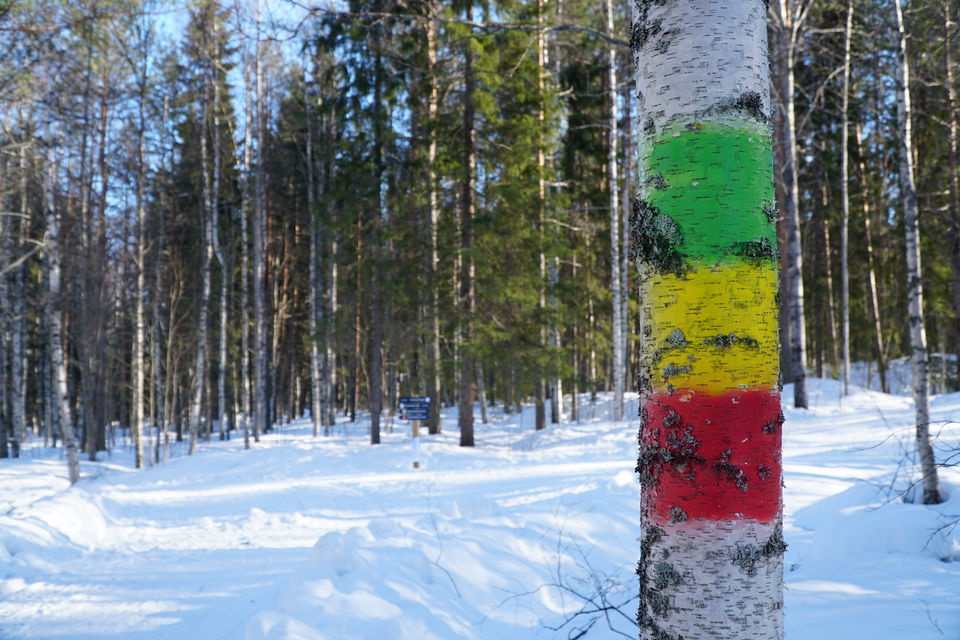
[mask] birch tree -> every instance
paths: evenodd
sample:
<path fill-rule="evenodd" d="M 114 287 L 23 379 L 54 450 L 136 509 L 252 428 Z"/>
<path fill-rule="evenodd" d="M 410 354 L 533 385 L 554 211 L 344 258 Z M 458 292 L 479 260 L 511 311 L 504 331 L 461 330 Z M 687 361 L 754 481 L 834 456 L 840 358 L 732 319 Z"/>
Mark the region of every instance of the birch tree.
<path fill-rule="evenodd" d="M 854 10 L 853 1 L 849 0 L 846 21 L 844 47 L 844 67 L 842 105 L 841 162 L 842 215 L 841 232 L 841 311 L 843 366 L 843 395 L 849 395 L 850 361 L 850 321 L 849 298 L 849 261 L 848 257 L 849 235 L 849 105 L 851 58 L 851 46 L 852 26 Z"/>
<path fill-rule="evenodd" d="M 640 382 L 642 413 L 638 467 L 642 483 L 639 623 L 644 640 L 780 640 L 783 636 L 782 532 L 778 339 L 776 235 L 772 209 L 774 200 L 765 2 L 761 0 L 648 0 L 638 2 L 632 36 L 640 110 L 640 195 L 634 202 L 631 223 L 639 265 L 644 358 Z"/>
<path fill-rule="evenodd" d="M 775 0 L 774 7 L 777 54 L 777 100 L 780 143 L 784 145 L 782 175 L 784 200 L 782 204 L 787 241 L 785 246 L 786 270 L 786 310 L 789 326 L 789 361 L 792 366 L 788 380 L 794 383 L 794 406 L 807 408 L 806 379 L 806 331 L 804 311 L 803 265 L 799 207 L 800 199 L 797 153 L 794 67 L 799 43 L 812 0 Z"/>
<path fill-rule="evenodd" d="M 623 307 L 626 302 L 621 279 L 621 258 L 620 254 L 621 238 L 620 224 L 621 214 L 618 196 L 617 133 L 618 126 L 617 89 L 617 59 L 615 47 L 611 45 L 607 52 L 607 79 L 609 87 L 608 161 L 610 237 L 611 287 L 612 298 L 613 388 L 613 419 L 618 421 L 623 419 L 625 383 L 625 332 Z M 614 20 L 613 0 L 606 0 L 606 33 L 612 37 Z"/>
<path fill-rule="evenodd" d="M 50 343 L 50 354 L 54 380 L 54 391 L 60 424 L 60 435 L 66 455 L 69 481 L 74 485 L 80 478 L 80 472 L 76 441 L 74 435 L 68 383 L 67 363 L 63 347 L 63 300 L 61 284 L 61 269 L 60 216 L 55 203 L 54 189 L 57 173 L 56 163 L 48 158 L 43 188 L 43 201 L 46 224 L 46 233 L 44 241 L 44 250 L 47 266 L 48 281 L 47 292 L 50 304 L 48 316 L 48 327 Z"/>
<path fill-rule="evenodd" d="M 925 325 L 919 229 L 919 215 L 915 182 L 911 116 L 910 68 L 907 53 L 907 34 L 900 0 L 894 0 L 898 29 L 897 74 L 897 120 L 899 143 L 900 187 L 904 219 L 910 344 L 913 379 L 913 396 L 916 408 L 916 444 L 920 462 L 924 505 L 941 503 L 939 480 L 929 433 L 929 375 Z"/>

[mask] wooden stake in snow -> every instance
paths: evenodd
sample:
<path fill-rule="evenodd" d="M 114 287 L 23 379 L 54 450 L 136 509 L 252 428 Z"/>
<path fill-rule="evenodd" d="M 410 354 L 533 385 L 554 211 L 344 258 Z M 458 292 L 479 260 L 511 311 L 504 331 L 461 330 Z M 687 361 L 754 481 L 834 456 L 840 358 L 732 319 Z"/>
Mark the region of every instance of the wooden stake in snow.
<path fill-rule="evenodd" d="M 638 0 L 632 37 L 636 61 L 640 138 L 640 195 L 633 203 L 631 229 L 640 278 L 644 359 L 639 385 L 642 399 L 639 470 L 642 485 L 639 625 L 644 640 L 771 640 L 783 638 L 781 463 L 778 315 L 775 297 L 778 284 L 765 0 Z"/>

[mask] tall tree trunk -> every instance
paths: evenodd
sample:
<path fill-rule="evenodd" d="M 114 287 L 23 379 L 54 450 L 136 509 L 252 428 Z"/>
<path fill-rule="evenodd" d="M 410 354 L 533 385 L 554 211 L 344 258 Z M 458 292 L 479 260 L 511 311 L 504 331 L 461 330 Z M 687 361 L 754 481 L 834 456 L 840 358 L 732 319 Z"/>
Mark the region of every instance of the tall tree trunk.
<path fill-rule="evenodd" d="M 7 458 L 11 456 L 10 448 L 14 439 L 10 405 L 15 392 L 6 373 L 12 353 L 11 342 L 9 336 L 14 321 L 13 314 L 5 304 L 0 311 L 0 458 Z M 13 253 L 11 246 L 13 220 L 12 216 L 0 211 L 0 300 L 5 301 L 10 297 L 11 279 L 8 275 L 9 265 L 13 260 Z M 7 173 L 7 159 L 0 159 L 0 176 Z"/>
<path fill-rule="evenodd" d="M 212 191 L 209 161 L 209 147 L 207 138 L 210 132 L 209 120 L 211 108 L 210 99 L 211 70 L 205 67 L 203 77 L 204 86 L 203 91 L 201 127 L 200 135 L 202 186 L 202 203 L 201 226 L 203 230 L 203 246 L 201 295 L 197 312 L 197 340 L 194 361 L 194 369 L 193 388 L 190 409 L 190 433 L 189 454 L 194 455 L 199 436 L 201 416 L 203 412 L 204 388 L 207 376 L 208 319 L 214 252 L 213 240 L 215 220 L 214 205 L 215 197 Z M 207 58 L 204 64 L 212 67 L 213 62 Z M 210 428 L 208 418 L 206 428 Z M 208 393 L 208 405 L 210 400 Z"/>
<path fill-rule="evenodd" d="M 133 414 L 130 426 L 135 446 L 135 466 L 141 469 L 145 463 L 143 426 L 145 422 L 145 374 L 144 355 L 146 328 L 145 299 L 146 295 L 146 228 L 145 203 L 146 173 L 146 125 L 145 108 L 147 86 L 146 81 L 146 71 L 144 67 L 139 74 L 138 119 L 138 154 L 136 188 L 137 243 L 136 250 L 136 290 L 133 349 L 132 358 L 133 398 Z M 141 65 L 147 65 L 145 59 Z"/>
<path fill-rule="evenodd" d="M 250 449 L 250 427 L 252 410 L 250 356 L 249 282 L 250 268 L 249 233 L 248 227 L 252 206 L 254 188 L 252 170 L 253 115 L 252 84 L 250 77 L 249 55 L 244 51 L 243 70 L 245 102 L 248 106 L 245 110 L 243 166 L 243 187 L 240 217 L 241 221 L 240 243 L 241 255 L 241 275 L 240 296 L 241 318 L 241 365 L 240 380 L 242 400 L 242 425 L 245 449 Z"/>
<path fill-rule="evenodd" d="M 851 45 L 853 14 L 854 9 L 852 0 L 849 0 L 845 33 L 844 79 L 842 103 L 842 139 L 841 174 L 842 206 L 841 245 L 841 308 L 843 379 L 843 395 L 849 395 L 850 353 L 849 270 L 848 249 L 849 237 L 849 102 L 851 55 Z"/>
<path fill-rule="evenodd" d="M 26 304 L 27 284 L 27 264 L 23 263 L 13 271 L 10 290 L 12 318 L 10 375 L 12 392 L 10 411 L 12 423 L 12 440 L 11 455 L 19 458 L 21 445 L 25 442 L 27 434 L 26 424 L 27 364 L 27 308 Z M 28 183 L 28 149 L 25 143 L 20 146 L 19 156 L 20 170 L 20 219 L 16 222 L 18 259 L 26 249 L 26 239 L 30 221 Z"/>
<path fill-rule="evenodd" d="M 908 303 L 911 355 L 913 374 L 913 395 L 916 407 L 916 443 L 921 466 L 924 504 L 939 504 L 941 499 L 938 475 L 929 433 L 929 377 L 924 312 L 918 210 L 914 173 L 912 144 L 910 72 L 906 48 L 907 37 L 900 0 L 894 0 L 899 33 L 897 63 L 897 118 L 899 137 L 900 173 L 902 200 L 904 215 Z"/>
<path fill-rule="evenodd" d="M 472 231 L 475 206 L 476 168 L 474 107 L 475 78 L 474 73 L 472 43 L 468 37 L 465 47 L 464 56 L 464 82 L 465 88 L 463 114 L 463 181 L 461 187 L 461 230 L 460 245 L 462 253 L 459 278 L 460 282 L 460 303 L 459 326 L 461 342 L 458 406 L 458 425 L 460 432 L 460 446 L 474 446 L 473 382 L 476 371 L 473 350 L 474 280 L 474 262 L 472 256 Z M 466 6 L 466 20 L 472 20 L 472 0 Z"/>
<path fill-rule="evenodd" d="M 325 341 L 326 348 L 324 357 L 325 383 L 326 413 L 324 419 L 324 434 L 329 436 L 336 421 L 338 377 L 337 358 L 334 342 L 335 335 L 334 331 L 336 316 L 338 312 L 338 268 L 337 264 L 339 243 L 337 235 L 334 231 L 331 237 L 325 283 L 326 292 L 325 299 L 326 310 Z M 331 171 L 327 170 L 324 176 L 329 176 Z"/>
<path fill-rule="evenodd" d="M 440 410 L 441 396 L 441 369 L 439 299 L 439 247 L 438 236 L 440 216 L 439 193 L 436 169 L 438 142 L 439 91 L 437 75 L 437 33 L 436 6 L 432 1 L 429 5 L 426 27 L 428 62 L 427 70 L 429 86 L 427 134 L 429 140 L 428 145 L 427 172 L 429 208 L 428 232 L 430 239 L 430 253 L 428 311 L 429 333 L 428 338 L 427 392 L 430 398 L 430 413 L 427 425 L 429 434 L 437 434 L 441 432 Z"/>
<path fill-rule="evenodd" d="M 865 243 L 867 258 L 868 280 L 868 290 L 874 335 L 874 344 L 876 352 L 877 364 L 881 385 L 881 389 L 884 394 L 889 392 L 886 374 L 887 369 L 880 310 L 879 292 L 876 273 L 869 196 L 866 182 L 867 174 L 865 164 L 861 128 L 858 122 L 855 132 L 859 161 L 859 170 L 861 189 L 862 207 L 864 219 Z"/>
<path fill-rule="evenodd" d="M 640 626 L 642 639 L 727 640 L 781 640 L 783 636 L 783 556 L 779 388 L 776 243 L 767 54 L 766 1 L 689 0 L 685 2 L 640 2 L 633 31 L 643 145 L 640 160 L 640 193 L 632 220 L 640 271 L 644 356 L 641 378 L 642 414 L 638 468 L 641 476 Z"/>
<path fill-rule="evenodd" d="M 308 327 L 310 347 L 311 411 L 312 432 L 314 437 L 319 435 L 323 409 L 321 370 L 321 347 L 319 339 L 320 317 L 322 313 L 322 306 L 320 278 L 321 267 L 320 260 L 319 215 L 316 196 L 316 162 L 314 156 L 314 129 L 312 105 L 314 98 L 310 85 L 305 80 L 304 93 L 307 132 L 306 145 L 306 162 L 309 246 Z"/>
<path fill-rule="evenodd" d="M 832 245 L 828 215 L 830 203 L 830 187 L 826 164 L 826 140 L 821 137 L 820 146 L 821 169 L 820 176 L 821 204 L 819 220 L 822 244 L 821 264 L 824 272 L 825 283 L 826 303 L 821 311 L 826 318 L 826 323 L 829 333 L 829 340 L 821 340 L 820 351 L 828 355 L 831 368 L 835 368 L 840 358 L 839 348 L 840 340 L 836 319 L 836 311 Z M 817 377 L 823 377 L 822 368 Z"/>
<path fill-rule="evenodd" d="M 958 139 L 960 127 L 957 111 L 958 99 L 951 41 L 958 26 L 954 19 L 955 3 L 951 0 L 947 0 L 944 4 L 945 30 L 944 51 L 947 93 L 948 147 L 949 175 L 948 181 L 950 194 L 949 206 L 950 210 L 950 236 L 951 296 L 955 318 L 954 330 L 957 349 L 956 360 L 957 374 L 960 379 L 960 164 L 958 164 Z"/>
<path fill-rule="evenodd" d="M 256 140 L 257 158 L 255 176 L 254 218 L 253 229 L 253 276 L 252 281 L 254 305 L 254 439 L 259 442 L 259 436 L 268 428 L 268 377 L 267 373 L 268 351 L 268 336 L 266 294 L 266 238 L 267 230 L 266 203 L 265 130 L 266 126 L 265 95 L 263 84 L 263 45 L 258 26 L 255 67 L 256 107 Z M 257 2 L 258 21 L 261 14 L 261 0 Z"/>
<path fill-rule="evenodd" d="M 219 203 L 222 155 L 220 129 L 221 98 L 219 33 L 216 29 L 213 34 L 214 42 L 214 57 L 211 67 L 213 78 L 213 168 L 210 218 L 212 247 L 220 270 L 219 314 L 217 399 L 219 430 L 219 440 L 226 440 L 229 435 L 227 420 L 226 383 L 228 372 L 227 350 L 230 277 L 230 266 L 226 259 L 219 233 Z"/>
<path fill-rule="evenodd" d="M 54 376 L 56 401 L 61 429 L 61 439 L 66 453 L 69 482 L 74 485 L 80 478 L 79 462 L 71 417 L 67 364 L 63 348 L 63 314 L 62 307 L 64 303 L 61 290 L 61 263 L 59 227 L 59 216 L 56 209 L 53 190 L 57 175 L 56 167 L 51 158 L 46 169 L 46 174 L 43 186 L 43 194 L 46 223 L 45 251 L 48 275 L 48 293 L 51 303 L 49 315 L 49 331 L 51 362 Z"/>
<path fill-rule="evenodd" d="M 778 102 L 777 107 L 781 112 L 780 140 L 785 146 L 783 160 L 784 200 L 782 204 L 787 242 L 785 249 L 787 266 L 786 306 L 790 325 L 790 361 L 794 367 L 788 380 L 794 383 L 794 406 L 805 409 L 808 405 L 806 389 L 806 333 L 804 313 L 803 273 L 799 207 L 799 197 L 795 109 L 794 100 L 794 69 L 797 41 L 802 24 L 802 17 L 794 16 L 794 9 L 800 10 L 804 7 L 795 7 L 791 0 L 777 0 L 777 24 L 775 29 L 778 50 L 777 61 Z"/>
<path fill-rule="evenodd" d="M 548 282 L 550 289 L 550 303 L 552 314 L 550 325 L 550 339 L 554 354 L 554 360 L 558 368 L 561 355 L 561 334 L 557 322 L 559 304 L 557 290 L 559 286 L 560 268 L 559 257 L 555 256 L 548 268 Z M 561 423 L 563 411 L 563 390 L 562 379 L 558 374 L 552 379 L 551 390 L 551 423 L 556 424 Z"/>
<path fill-rule="evenodd" d="M 630 82 L 625 82 L 623 96 L 624 103 L 623 158 L 623 178 L 622 195 L 620 203 L 620 218 L 621 240 L 620 258 L 621 264 L 620 272 L 621 282 L 621 348 L 625 374 L 625 390 L 629 380 L 632 380 L 635 374 L 630 366 L 633 361 L 630 355 L 629 340 L 630 315 L 629 310 L 630 289 L 629 284 L 629 273 L 631 241 L 629 222 L 631 208 L 634 172 L 633 168 L 634 156 L 632 103 L 633 97 L 633 89 Z M 629 78 L 629 70 L 624 75 Z"/>
<path fill-rule="evenodd" d="M 613 396 L 612 419 L 619 422 L 623 418 L 625 383 L 625 332 L 623 308 L 624 300 L 621 278 L 621 212 L 619 198 L 617 144 L 618 132 L 617 71 L 616 48 L 610 44 L 607 53 L 608 114 L 607 133 L 608 142 L 607 168 L 610 232 L 611 289 L 613 305 L 612 314 L 612 343 L 613 347 L 612 362 Z M 606 18 L 606 31 L 609 36 L 614 37 L 614 15 L 613 0 L 605 0 Z"/>
<path fill-rule="evenodd" d="M 382 229 L 385 213 L 384 191 L 386 187 L 384 183 L 385 171 L 383 155 L 384 135 L 384 117 L 382 99 L 383 67 L 381 44 L 377 41 L 374 57 L 374 134 L 375 142 L 374 159 L 376 174 L 375 184 L 377 189 L 376 210 L 371 222 L 372 274 L 371 283 L 372 295 L 369 353 L 369 378 L 370 438 L 371 444 L 379 444 L 381 440 L 382 385 L 383 311 L 383 302 L 381 280 L 382 273 L 383 239 Z"/>
<path fill-rule="evenodd" d="M 537 0 L 537 19 L 538 23 L 537 42 L 538 77 L 538 100 L 537 159 L 538 177 L 539 283 L 538 311 L 542 322 L 546 307 L 546 258 L 544 253 L 546 214 L 546 180 L 545 133 L 546 122 L 545 103 L 546 47 L 544 25 L 545 0 Z M 545 400 L 546 392 L 546 380 L 540 375 L 535 384 L 535 430 L 542 430 L 546 428 Z M 546 329 L 541 323 L 540 336 L 540 345 L 542 350 L 546 345 Z"/>

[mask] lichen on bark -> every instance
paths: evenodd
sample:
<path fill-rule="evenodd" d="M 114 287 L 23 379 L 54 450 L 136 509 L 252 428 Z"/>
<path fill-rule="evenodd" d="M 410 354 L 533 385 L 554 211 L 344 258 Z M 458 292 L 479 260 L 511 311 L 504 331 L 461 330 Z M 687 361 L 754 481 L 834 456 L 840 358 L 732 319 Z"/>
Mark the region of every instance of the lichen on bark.
<path fill-rule="evenodd" d="M 659 272 L 668 272 L 682 275 L 684 268 L 684 259 L 679 249 L 683 242 L 683 236 L 679 226 L 672 218 L 663 214 L 641 197 L 636 197 L 633 202 L 630 218 L 631 248 L 631 260 L 644 262 Z"/>
<path fill-rule="evenodd" d="M 768 540 L 762 545 L 750 544 L 737 546 L 732 553 L 731 562 L 749 576 L 756 576 L 758 565 L 765 563 L 768 558 L 779 557 L 787 550 L 787 545 L 783 537 L 782 526 L 777 526 Z"/>

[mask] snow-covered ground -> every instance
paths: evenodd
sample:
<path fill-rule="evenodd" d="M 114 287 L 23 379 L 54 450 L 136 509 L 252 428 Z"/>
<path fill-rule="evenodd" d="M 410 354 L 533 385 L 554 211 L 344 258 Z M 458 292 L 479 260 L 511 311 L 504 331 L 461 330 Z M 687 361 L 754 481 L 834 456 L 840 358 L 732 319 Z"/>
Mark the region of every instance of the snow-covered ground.
<path fill-rule="evenodd" d="M 492 425 L 477 425 L 477 448 L 458 448 L 455 409 L 444 413 L 444 434 L 421 439 L 421 469 L 413 469 L 410 442 L 401 424 L 376 447 L 367 446 L 364 424 L 340 424 L 334 436 L 313 439 L 304 421 L 269 434 L 251 451 L 243 451 L 241 439 L 204 445 L 197 454 L 142 471 L 132 470 L 130 451 L 122 448 L 105 462 L 83 463 L 84 480 L 69 489 L 62 461 L 34 448 L 24 459 L 0 462 L 0 640 L 41 640 L 388 640 L 569 638 L 572 630 L 594 624 L 586 638 L 635 637 L 639 491 L 635 477 L 636 421 L 612 423 L 603 397 L 594 407 L 586 401 L 581 424 L 562 424 L 534 434 L 531 411 L 510 415 L 494 412 Z M 786 621 L 788 640 L 930 640 L 960 637 L 960 526 L 960 468 L 941 470 L 948 502 L 931 508 L 902 500 L 914 476 L 911 400 L 862 390 L 840 401 L 836 380 L 810 380 L 811 410 L 785 410 Z M 932 403 L 941 462 L 960 448 L 960 393 L 936 397 Z"/>

